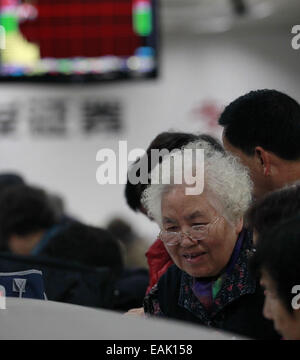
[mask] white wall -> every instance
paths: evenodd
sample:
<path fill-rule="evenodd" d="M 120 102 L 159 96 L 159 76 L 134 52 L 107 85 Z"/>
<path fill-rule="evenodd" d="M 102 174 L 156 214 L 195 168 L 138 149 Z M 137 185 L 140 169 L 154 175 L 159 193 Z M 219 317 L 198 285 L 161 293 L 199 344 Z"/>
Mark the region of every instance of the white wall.
<path fill-rule="evenodd" d="M 75 125 L 78 114 L 71 106 L 84 97 L 98 97 L 102 99 L 120 99 L 124 105 L 124 119 L 125 127 L 123 133 L 117 136 L 103 134 L 87 138 L 82 137 L 75 128 L 70 136 L 64 139 L 33 139 L 25 129 L 17 136 L 9 139 L 0 138 L 0 171 L 16 170 L 24 175 L 28 181 L 45 187 L 51 191 L 64 195 L 69 211 L 89 223 L 102 224 L 115 214 L 123 214 L 134 222 L 139 231 L 152 237 L 158 229 L 143 216 L 135 214 L 127 208 L 123 195 L 124 185 L 98 185 L 95 178 L 97 166 L 96 154 L 99 149 L 107 147 L 118 150 L 118 140 L 128 140 L 129 149 L 137 147 L 146 148 L 153 137 L 162 131 L 172 128 L 193 131 L 204 129 L 200 122 L 191 116 L 191 109 L 200 102 L 206 99 L 213 99 L 224 105 L 249 90 L 260 88 L 275 88 L 286 92 L 300 100 L 300 77 L 298 71 L 300 67 L 300 51 L 291 50 L 291 36 L 288 27 L 284 33 L 266 33 L 237 35 L 231 34 L 203 36 L 197 38 L 185 37 L 166 37 L 162 44 L 162 64 L 160 80 L 140 83 L 127 83 L 96 86 L 69 86 L 0 85 L 0 102 L 18 99 L 23 105 L 20 120 L 25 124 L 28 114 L 27 100 L 33 97 L 62 96 L 67 97 L 71 105 L 67 120 Z"/>

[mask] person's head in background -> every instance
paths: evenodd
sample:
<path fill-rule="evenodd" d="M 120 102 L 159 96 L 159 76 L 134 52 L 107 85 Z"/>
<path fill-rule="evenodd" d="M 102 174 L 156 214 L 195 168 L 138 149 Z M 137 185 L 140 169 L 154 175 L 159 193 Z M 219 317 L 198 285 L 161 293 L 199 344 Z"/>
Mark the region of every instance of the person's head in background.
<path fill-rule="evenodd" d="M 277 331 L 282 334 L 285 339 L 290 340 L 300 340 L 300 260 L 300 213 L 299 215 L 280 224 L 268 231 L 266 231 L 259 236 L 257 250 L 251 261 L 252 270 L 261 276 L 261 284 L 265 289 L 265 300 L 263 314 L 267 319 L 272 320 Z"/>
<path fill-rule="evenodd" d="M 78 221 L 74 216 L 69 214 L 66 208 L 66 205 L 64 197 L 62 195 L 55 193 L 50 192 L 52 193 L 47 192 L 50 203 L 55 212 L 56 216 L 59 220 L 59 224 L 62 225 L 68 223 L 74 222 L 78 222 Z"/>
<path fill-rule="evenodd" d="M 124 264 L 126 268 L 147 268 L 147 261 L 145 255 L 149 247 L 148 243 L 135 229 L 130 223 L 129 221 L 122 217 L 115 217 L 110 220 L 106 226 L 106 228 L 114 237 L 120 241 L 122 248 L 124 256 Z"/>
<path fill-rule="evenodd" d="M 59 233 L 52 237 L 48 244 L 40 254 L 64 260 L 76 262 L 82 265 L 93 267 L 108 267 L 113 269 L 117 274 L 123 269 L 123 261 L 121 248 L 120 244 L 116 238 L 106 230 L 96 227 L 90 226 L 77 222 L 65 226 Z"/>
<path fill-rule="evenodd" d="M 239 157 L 244 164 L 249 167 L 251 176 L 254 183 L 254 197 L 258 198 L 269 192 L 300 179 L 300 104 L 287 95 L 275 90 L 257 90 L 240 97 L 226 107 L 219 120 L 219 124 L 224 127 L 223 134 L 223 141 L 225 149 L 230 152 Z"/>
<path fill-rule="evenodd" d="M 12 186 L 21 185 L 25 185 L 25 181 L 24 181 L 23 177 L 16 173 L 0 173 L 0 193 L 8 188 Z"/>
<path fill-rule="evenodd" d="M 137 237 L 137 236 L 132 227 L 126 220 L 118 217 L 119 218 L 114 218 L 110 221 L 109 222 L 106 227 L 109 232 L 116 238 L 120 240 L 125 246 L 129 246 Z"/>
<path fill-rule="evenodd" d="M 300 182 L 296 182 L 296 183 L 289 185 L 268 194 L 260 199 L 251 206 L 246 215 L 246 220 L 247 226 L 253 230 L 253 237 L 255 244 L 260 234 L 273 228 L 279 223 L 294 216 L 300 212 Z"/>
<path fill-rule="evenodd" d="M 164 149 L 170 152 L 177 149 L 179 150 L 186 145 L 192 142 L 199 140 L 203 140 L 207 142 L 217 150 L 223 152 L 225 152 L 221 144 L 218 140 L 211 136 L 207 134 L 202 134 L 198 135 L 189 133 L 179 132 L 171 132 L 163 132 L 156 136 L 147 149 L 146 154 L 143 158 L 136 160 L 135 165 L 139 162 L 148 161 L 148 174 L 150 175 L 152 170 L 154 169 L 157 164 L 156 163 L 152 164 L 150 160 L 151 160 L 151 150 L 156 149 L 160 151 Z M 142 194 L 149 184 L 140 184 L 142 183 L 134 184 L 131 183 L 128 176 L 126 185 L 125 190 L 125 196 L 127 203 L 132 210 L 136 212 L 140 212 L 148 216 L 146 211 L 141 202 Z M 162 155 L 159 159 L 159 163 L 161 163 L 163 156 L 163 151 Z M 129 170 L 128 175 L 130 174 L 130 171 L 136 171 L 133 168 Z M 139 174 L 138 169 L 137 174 L 138 176 Z"/>
<path fill-rule="evenodd" d="M 25 185 L 16 185 L 8 188 L 0 194 L 0 227 L 1 251 L 8 251 L 20 255 L 29 255 L 40 241 L 47 230 L 57 223 L 58 219 L 46 192 L 38 188 Z"/>

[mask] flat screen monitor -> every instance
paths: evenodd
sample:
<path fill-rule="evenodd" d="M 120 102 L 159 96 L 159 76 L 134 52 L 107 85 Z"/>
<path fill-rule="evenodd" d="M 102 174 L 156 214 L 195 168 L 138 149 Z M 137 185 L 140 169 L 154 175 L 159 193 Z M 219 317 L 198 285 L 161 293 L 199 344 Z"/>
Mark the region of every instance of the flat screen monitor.
<path fill-rule="evenodd" d="M 0 0 L 0 81 L 48 81 L 52 82 L 101 81 L 105 80 L 153 78 L 157 76 L 158 70 L 158 18 L 157 0 Z"/>

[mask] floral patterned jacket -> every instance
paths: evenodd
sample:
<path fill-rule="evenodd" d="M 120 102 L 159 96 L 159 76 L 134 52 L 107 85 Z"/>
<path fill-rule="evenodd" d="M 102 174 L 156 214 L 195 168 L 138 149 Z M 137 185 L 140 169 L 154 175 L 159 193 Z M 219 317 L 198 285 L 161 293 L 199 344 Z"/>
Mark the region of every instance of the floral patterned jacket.
<path fill-rule="evenodd" d="M 199 301 L 192 290 L 193 278 L 174 265 L 170 267 L 155 286 L 151 290 L 144 300 L 144 309 L 146 314 L 153 316 L 168 317 L 221 329 L 252 338 L 259 339 L 279 339 L 278 335 L 275 331 L 271 322 L 263 318 L 262 312 L 264 299 L 263 291 L 260 287 L 256 278 L 250 273 L 248 263 L 249 258 L 253 252 L 252 237 L 251 233 L 247 232 L 237 260 L 231 273 L 224 278 L 221 288 L 209 310 Z"/>

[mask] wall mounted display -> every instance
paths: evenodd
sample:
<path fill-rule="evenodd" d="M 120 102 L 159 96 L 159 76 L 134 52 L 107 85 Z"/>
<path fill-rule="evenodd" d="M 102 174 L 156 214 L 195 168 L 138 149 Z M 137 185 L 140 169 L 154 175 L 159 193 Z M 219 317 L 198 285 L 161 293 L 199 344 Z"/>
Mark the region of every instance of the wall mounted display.
<path fill-rule="evenodd" d="M 0 0 L 0 24 L 5 41 L 5 48 L 0 50 L 0 80 L 18 81 L 22 80 L 55 82 L 108 81 L 119 79 L 129 79 L 152 78 L 157 76 L 158 68 L 158 47 L 157 0 L 25 0 Z"/>

